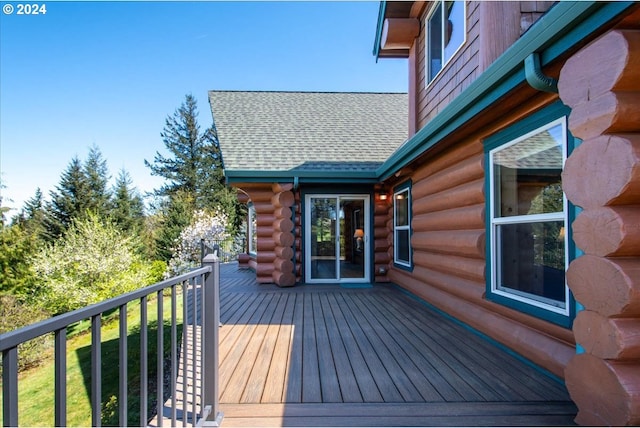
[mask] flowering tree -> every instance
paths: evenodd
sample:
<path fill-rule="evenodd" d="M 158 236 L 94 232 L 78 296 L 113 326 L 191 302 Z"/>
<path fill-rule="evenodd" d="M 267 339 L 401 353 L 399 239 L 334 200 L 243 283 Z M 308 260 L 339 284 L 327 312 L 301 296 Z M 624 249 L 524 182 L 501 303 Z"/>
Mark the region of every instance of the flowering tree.
<path fill-rule="evenodd" d="M 125 236 L 114 224 L 102 220 L 94 214 L 89 214 L 87 218 L 74 221 L 64 237 L 35 255 L 33 262 L 33 267 L 39 281 L 40 290 L 34 289 L 34 298 L 38 299 L 42 306 L 52 313 L 57 314 L 76 309 L 150 284 L 153 280 L 151 273 L 152 266 L 144 262 L 136 251 L 136 243 L 132 237 Z"/>
<path fill-rule="evenodd" d="M 168 275 L 176 275 L 181 274 L 199 265 L 201 254 L 201 241 L 209 242 L 214 241 L 220 241 L 229 237 L 227 230 L 227 217 L 225 214 L 208 212 L 203 210 L 197 210 L 190 225 L 183 229 L 179 237 L 173 250 L 173 256 L 169 262 L 168 271 Z"/>

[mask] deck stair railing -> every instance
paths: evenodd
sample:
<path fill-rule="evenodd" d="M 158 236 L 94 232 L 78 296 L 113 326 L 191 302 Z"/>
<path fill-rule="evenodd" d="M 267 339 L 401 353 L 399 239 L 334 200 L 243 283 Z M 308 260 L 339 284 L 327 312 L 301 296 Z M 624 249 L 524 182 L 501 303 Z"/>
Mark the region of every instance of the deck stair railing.
<path fill-rule="evenodd" d="M 140 301 L 140 426 L 147 426 L 148 372 L 148 317 L 147 300 L 156 294 L 158 315 L 157 350 L 157 426 L 162 426 L 164 417 L 171 420 L 171 426 L 186 426 L 189 419 L 192 425 L 219 426 L 222 418 L 219 408 L 218 369 L 219 303 L 220 262 L 215 253 L 205 256 L 201 267 L 187 273 L 117 297 L 70 312 L 0 335 L 0 350 L 2 354 L 3 426 L 19 426 L 18 405 L 18 345 L 41 336 L 53 333 L 55 366 L 54 383 L 54 422 L 56 426 L 66 426 L 67 422 L 67 349 L 67 333 L 69 326 L 84 320 L 91 320 L 91 410 L 93 426 L 100 426 L 102 393 L 101 328 L 102 315 L 110 311 L 119 310 L 119 383 L 118 410 L 119 426 L 128 426 L 127 413 L 127 358 L 128 354 L 127 333 L 127 304 Z M 164 320 L 163 293 L 170 294 L 171 307 L 170 324 L 170 353 L 171 404 L 165 413 L 163 384 L 165 383 L 163 329 Z M 178 338 L 178 325 L 177 302 L 182 297 L 182 338 Z M 176 382 L 180 371 L 183 380 L 180 391 Z M 178 416 L 178 403 L 182 406 L 180 422 Z M 176 353 L 182 348 L 181 357 Z M 187 385 L 189 377 L 192 385 Z"/>

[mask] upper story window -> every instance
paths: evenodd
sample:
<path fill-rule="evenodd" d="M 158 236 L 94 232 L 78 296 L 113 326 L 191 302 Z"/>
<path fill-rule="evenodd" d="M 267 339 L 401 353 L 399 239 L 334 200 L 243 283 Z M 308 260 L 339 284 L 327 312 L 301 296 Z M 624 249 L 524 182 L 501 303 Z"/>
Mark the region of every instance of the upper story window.
<path fill-rule="evenodd" d="M 401 186 L 395 190 L 393 199 L 394 207 L 394 264 L 399 267 L 408 268 L 412 268 L 411 245 L 411 200 L 410 183 Z"/>
<path fill-rule="evenodd" d="M 435 2 L 434 6 L 431 10 L 425 23 L 426 45 L 426 84 L 430 83 L 445 66 L 449 60 L 453 57 L 458 49 L 464 44 L 466 36 L 466 7 L 464 1 L 448 1 L 440 0 Z"/>
<path fill-rule="evenodd" d="M 569 262 L 568 235 L 568 205 L 562 189 L 561 175 L 567 154 L 568 138 L 565 118 L 561 117 L 492 149 L 488 152 L 489 174 L 489 198 L 487 202 L 489 213 L 489 234 L 490 276 L 487 291 L 488 298 L 551 321 L 566 325 L 571 314 L 570 294 L 566 283 L 565 272 Z"/>

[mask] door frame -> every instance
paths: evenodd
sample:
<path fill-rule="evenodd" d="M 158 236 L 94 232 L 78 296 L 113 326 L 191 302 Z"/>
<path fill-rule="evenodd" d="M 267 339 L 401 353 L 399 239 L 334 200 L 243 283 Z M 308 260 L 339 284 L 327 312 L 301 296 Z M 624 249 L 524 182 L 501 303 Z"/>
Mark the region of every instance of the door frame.
<path fill-rule="evenodd" d="M 371 199 L 370 194 L 364 193 L 338 193 L 316 192 L 305 194 L 304 201 L 304 223 L 303 227 L 304 239 L 304 282 L 308 284 L 355 283 L 371 283 L 371 258 L 370 239 L 369 239 L 371 227 L 370 204 Z M 322 278 L 311 278 L 311 272 L 312 255 L 311 248 L 311 200 L 318 198 L 331 198 L 337 200 L 337 206 L 339 210 L 341 200 L 362 200 L 364 213 L 363 217 L 364 221 L 362 227 L 364 231 L 363 244 L 363 255 L 364 269 L 362 278 L 341 278 L 340 271 L 340 246 L 339 241 L 341 234 L 339 221 L 336 225 L 336 236 L 335 249 L 337 256 L 335 261 L 336 277 L 332 279 Z"/>

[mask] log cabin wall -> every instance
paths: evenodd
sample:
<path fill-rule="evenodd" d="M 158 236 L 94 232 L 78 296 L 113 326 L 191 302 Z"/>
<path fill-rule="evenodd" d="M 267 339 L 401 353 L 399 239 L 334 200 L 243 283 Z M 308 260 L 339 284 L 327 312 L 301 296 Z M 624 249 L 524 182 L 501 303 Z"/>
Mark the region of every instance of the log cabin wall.
<path fill-rule="evenodd" d="M 447 313 L 503 344 L 559 377 L 564 377 L 564 368 L 575 353 L 575 341 L 571 330 L 485 299 L 486 289 L 485 176 L 483 140 L 499 130 L 509 126 L 557 100 L 557 96 L 533 92 L 530 88 L 510 98 L 515 104 L 501 103 L 498 108 L 490 109 L 472 126 L 462 128 L 441 145 L 438 151 L 432 150 L 401 171 L 401 175 L 386 184 L 389 188 L 411 179 L 413 271 L 408 271 L 391 266 L 388 276 L 390 281 L 408 290 Z M 389 225 L 389 242 L 393 243 L 391 219 Z M 394 255 L 391 247 L 389 254 Z"/>
<path fill-rule="evenodd" d="M 292 209 L 294 212 L 294 242 L 293 246 L 294 254 L 294 266 L 295 282 L 302 282 L 303 275 L 302 250 L 302 227 L 301 194 L 299 190 L 294 192 L 295 199 L 295 203 Z"/>
<path fill-rule="evenodd" d="M 567 160 L 563 175 L 563 186 L 568 199 L 584 209 L 573 223 L 574 240 L 584 254 L 570 264 L 567 274 L 568 285 L 584 308 L 575 319 L 573 329 L 577 341 L 585 351 L 573 357 L 566 367 L 566 383 L 573 400 L 579 408 L 576 422 L 582 425 L 617 426 L 640 424 L 640 30 L 640 12 L 636 12 L 614 30 L 602 36 L 570 58 L 562 68 L 559 81 L 559 94 L 564 103 L 573 108 L 568 122 L 571 133 L 584 141 Z"/>
<path fill-rule="evenodd" d="M 385 188 L 379 186 L 375 188 L 374 199 L 374 245 L 373 249 L 374 253 L 374 282 L 389 282 L 388 273 L 390 269 L 390 263 L 393 259 L 393 231 L 391 206 L 391 200 Z M 382 199 L 379 195 L 385 195 L 386 199 Z"/>
<path fill-rule="evenodd" d="M 275 258 L 273 262 L 274 268 L 272 275 L 272 282 L 280 286 L 294 286 L 296 281 L 293 262 L 294 226 L 292 219 L 292 207 L 295 201 L 295 197 L 292 191 L 293 185 L 288 183 L 284 185 L 276 183 L 272 187 L 273 193 L 272 202 L 274 209 L 273 234 L 272 236 L 275 244 Z"/>
<path fill-rule="evenodd" d="M 258 283 L 274 283 L 280 286 L 291 286 L 295 284 L 295 278 L 293 260 L 294 228 L 291 208 L 294 204 L 295 198 L 292 190 L 293 184 L 263 184 L 239 185 L 243 192 L 247 194 L 254 206 L 256 217 L 257 256 L 248 262 L 249 267 L 255 270 Z"/>

